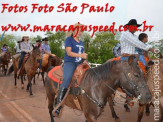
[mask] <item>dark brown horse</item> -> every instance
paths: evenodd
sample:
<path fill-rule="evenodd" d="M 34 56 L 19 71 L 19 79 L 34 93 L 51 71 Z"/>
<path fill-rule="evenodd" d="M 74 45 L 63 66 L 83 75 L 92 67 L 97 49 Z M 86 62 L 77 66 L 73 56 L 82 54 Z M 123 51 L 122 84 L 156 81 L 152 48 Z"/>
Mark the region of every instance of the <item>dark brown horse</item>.
<path fill-rule="evenodd" d="M 49 55 L 47 58 L 48 60 L 45 64 L 43 61 L 42 66 L 42 70 L 41 74 L 43 82 L 43 83 L 45 86 L 44 77 L 45 72 L 47 72 L 48 68 L 52 66 L 54 66 L 52 67 L 58 66 L 62 64 L 62 59 L 57 56 L 53 55 Z M 43 55 L 47 55 L 49 54 L 45 54 Z M 45 58 L 45 60 L 46 60 L 46 59 Z M 44 63 L 44 64 L 43 65 L 43 63 Z"/>
<path fill-rule="evenodd" d="M 80 86 L 82 92 L 81 94 L 76 96 L 76 98 L 79 102 L 82 111 L 83 111 L 86 118 L 88 122 L 95 122 L 97 119 L 101 114 L 107 102 L 108 97 L 112 97 L 111 96 L 115 91 L 118 87 L 125 89 L 129 92 L 136 98 L 140 97 L 139 102 L 143 104 L 148 103 L 151 101 L 151 95 L 144 78 L 138 66 L 137 61 L 136 59 L 132 59 L 134 58 L 130 56 L 128 61 L 119 62 L 121 61 L 113 62 L 107 62 L 95 68 L 88 69 L 85 74 L 81 83 Z M 45 86 L 49 105 L 48 106 L 51 119 L 52 122 L 54 122 L 54 119 L 52 114 L 53 108 L 55 104 L 55 97 L 57 90 L 57 88 L 53 85 L 53 81 L 47 76 L 45 80 Z M 70 93 L 65 100 L 65 105 L 66 105 L 72 108 L 78 109 L 75 105 L 73 98 Z"/>
<path fill-rule="evenodd" d="M 2 67 L 2 71 L 4 72 L 4 75 L 6 75 L 8 67 L 8 65 L 10 62 L 11 57 L 11 53 L 8 51 L 2 55 L 1 58 L 0 67 Z"/>

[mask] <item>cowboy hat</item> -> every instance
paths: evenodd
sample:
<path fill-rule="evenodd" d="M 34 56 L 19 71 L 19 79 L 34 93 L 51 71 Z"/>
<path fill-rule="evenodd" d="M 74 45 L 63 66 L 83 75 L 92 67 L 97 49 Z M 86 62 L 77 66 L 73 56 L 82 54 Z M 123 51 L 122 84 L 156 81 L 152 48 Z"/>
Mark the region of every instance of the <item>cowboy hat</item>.
<path fill-rule="evenodd" d="M 46 37 L 41 40 L 43 41 L 49 41 L 47 37 Z"/>
<path fill-rule="evenodd" d="M 143 24 L 137 24 L 137 20 L 136 19 L 132 19 L 125 25 L 124 24 L 124 28 L 126 26 L 135 25 L 138 27 L 139 27 Z"/>
<path fill-rule="evenodd" d="M 84 25 L 79 22 L 78 22 L 74 24 L 73 27 L 74 30 L 77 28 L 81 28 L 83 26 L 84 27 L 86 25 Z M 73 30 L 66 32 L 66 35 L 67 37 L 72 35 L 74 31 L 71 31 Z"/>
<path fill-rule="evenodd" d="M 9 46 L 7 44 L 3 44 L 3 48 L 5 46 Z"/>
<path fill-rule="evenodd" d="M 35 41 L 37 42 L 43 42 L 39 39 L 37 40 Z"/>

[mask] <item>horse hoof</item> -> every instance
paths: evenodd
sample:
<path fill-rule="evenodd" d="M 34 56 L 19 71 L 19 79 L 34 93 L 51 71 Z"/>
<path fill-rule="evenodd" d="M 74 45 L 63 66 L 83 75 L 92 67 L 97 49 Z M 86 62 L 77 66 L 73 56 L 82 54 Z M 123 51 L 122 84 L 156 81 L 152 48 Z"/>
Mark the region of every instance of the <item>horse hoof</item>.
<path fill-rule="evenodd" d="M 149 116 L 151 114 L 148 112 L 146 112 L 146 116 Z"/>
<path fill-rule="evenodd" d="M 30 96 L 33 96 L 33 93 L 30 93 Z"/>
<path fill-rule="evenodd" d="M 22 89 L 24 89 L 24 85 L 22 83 L 21 88 Z"/>
<path fill-rule="evenodd" d="M 126 109 L 126 112 L 130 112 L 130 109 Z"/>
<path fill-rule="evenodd" d="M 118 118 L 114 121 L 116 122 L 120 122 L 122 121 Z"/>

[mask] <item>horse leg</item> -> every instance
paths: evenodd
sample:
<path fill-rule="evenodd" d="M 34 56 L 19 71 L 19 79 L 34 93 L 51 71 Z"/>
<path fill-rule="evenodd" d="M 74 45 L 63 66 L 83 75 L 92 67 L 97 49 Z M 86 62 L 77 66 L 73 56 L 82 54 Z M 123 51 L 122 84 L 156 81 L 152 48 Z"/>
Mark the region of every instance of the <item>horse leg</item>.
<path fill-rule="evenodd" d="M 35 84 L 35 76 L 34 74 L 33 81 L 34 86 Z"/>
<path fill-rule="evenodd" d="M 53 117 L 52 112 L 54 108 L 53 109 L 54 101 L 55 96 L 50 95 L 49 97 L 48 95 L 48 107 L 51 120 L 51 122 L 54 122 L 54 118 Z"/>
<path fill-rule="evenodd" d="M 126 108 L 126 112 L 130 112 L 130 109 L 127 104 L 127 99 L 124 105 L 125 110 Z"/>
<path fill-rule="evenodd" d="M 138 118 L 137 122 L 141 122 L 141 120 L 143 116 L 145 105 L 140 105 L 139 103 L 138 114 Z"/>
<path fill-rule="evenodd" d="M 7 65 L 5 65 L 4 68 L 5 68 L 4 70 L 4 74 L 6 77 L 7 69 Z"/>
<path fill-rule="evenodd" d="M 15 88 L 17 88 L 17 74 L 15 72 L 14 76 L 15 82 L 14 86 L 15 84 Z"/>
<path fill-rule="evenodd" d="M 24 80 L 26 80 L 25 75 L 24 76 Z"/>
<path fill-rule="evenodd" d="M 28 78 L 28 82 L 30 95 L 33 95 L 32 90 L 32 82 L 31 84 L 32 77 L 31 76 L 27 76 Z"/>
<path fill-rule="evenodd" d="M 23 76 L 21 76 L 21 88 L 24 89 L 24 87 Z"/>
<path fill-rule="evenodd" d="M 86 122 L 97 122 L 97 120 L 94 115 L 90 114 L 91 113 L 87 113 L 85 114 L 86 120 Z"/>
<path fill-rule="evenodd" d="M 120 121 L 119 117 L 116 115 L 113 105 L 114 106 L 113 100 L 112 97 L 109 97 L 108 100 L 109 105 L 111 110 L 112 116 L 116 121 L 116 122 L 120 122 Z"/>
<path fill-rule="evenodd" d="M 45 86 L 44 76 L 44 72 L 41 72 L 42 77 L 44 86 Z"/>
<path fill-rule="evenodd" d="M 146 116 L 149 116 L 150 114 L 150 109 L 149 111 L 150 104 L 147 104 L 146 107 Z"/>

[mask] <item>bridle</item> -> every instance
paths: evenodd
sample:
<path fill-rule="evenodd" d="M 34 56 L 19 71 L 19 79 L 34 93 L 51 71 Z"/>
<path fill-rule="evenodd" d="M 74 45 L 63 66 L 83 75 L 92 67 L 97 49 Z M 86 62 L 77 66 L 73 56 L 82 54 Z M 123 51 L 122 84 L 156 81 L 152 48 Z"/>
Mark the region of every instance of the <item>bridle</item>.
<path fill-rule="evenodd" d="M 138 93 L 139 93 L 138 89 L 143 88 L 147 85 L 139 87 L 135 84 L 133 84 L 135 83 L 131 81 L 133 80 L 130 80 L 128 76 L 127 76 L 125 71 L 124 70 L 123 65 L 123 61 L 121 61 L 121 65 L 122 71 L 124 74 L 124 75 L 128 82 L 131 86 L 133 89 L 134 90 Z M 113 92 L 117 94 L 122 98 L 128 101 L 129 102 L 134 101 L 132 102 L 136 101 L 136 102 L 141 98 L 141 94 L 139 94 L 137 98 L 134 100 L 130 99 L 125 97 L 115 90 L 109 85 L 105 82 L 103 82 L 107 88 L 108 88 L 113 91 Z M 88 95 L 84 89 L 80 87 L 76 81 L 75 80 L 76 85 L 80 88 L 81 88 L 81 93 L 86 95 L 86 97 L 99 107 L 102 108 L 104 108 L 104 105 L 101 104 L 90 96 L 91 95 Z M 124 88 L 121 86 L 121 87 L 125 92 L 128 96 L 132 97 L 135 95 L 132 94 Z M 97 77 L 98 75 L 94 69 L 92 67 L 92 70 L 96 73 Z M 127 66 L 128 68 L 128 64 L 127 62 Z M 90 66 L 91 68 L 91 65 Z"/>

